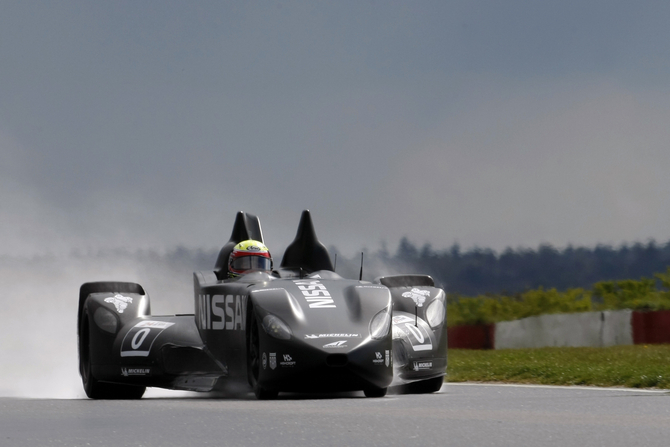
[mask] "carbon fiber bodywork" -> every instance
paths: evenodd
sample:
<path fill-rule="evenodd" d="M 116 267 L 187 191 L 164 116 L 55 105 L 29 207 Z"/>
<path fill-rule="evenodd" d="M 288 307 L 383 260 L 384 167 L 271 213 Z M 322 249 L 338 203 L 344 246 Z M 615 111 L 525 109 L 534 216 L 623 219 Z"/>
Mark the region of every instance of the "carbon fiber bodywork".
<path fill-rule="evenodd" d="M 151 316 L 149 298 L 142 287 L 133 283 L 111 282 L 87 283 L 81 286 L 78 319 L 80 370 L 87 395 L 94 398 L 140 398 L 146 386 L 199 391 L 226 390 L 230 385 L 250 384 L 259 398 L 273 398 L 281 391 L 318 392 L 364 390 L 367 396 L 384 396 L 389 385 L 444 377 L 446 365 L 446 331 L 444 327 L 444 294 L 427 276 L 413 275 L 380 278 L 373 283 L 342 278 L 334 272 L 326 250 L 316 237 L 309 212 L 304 211 L 295 241 L 287 248 L 280 268 L 270 273 L 252 272 L 235 279 L 225 279 L 225 261 L 235 243 L 247 239 L 263 240 L 259 219 L 251 214 L 238 213 L 231 239 L 222 249 L 214 271 L 194 272 L 194 315 Z"/>

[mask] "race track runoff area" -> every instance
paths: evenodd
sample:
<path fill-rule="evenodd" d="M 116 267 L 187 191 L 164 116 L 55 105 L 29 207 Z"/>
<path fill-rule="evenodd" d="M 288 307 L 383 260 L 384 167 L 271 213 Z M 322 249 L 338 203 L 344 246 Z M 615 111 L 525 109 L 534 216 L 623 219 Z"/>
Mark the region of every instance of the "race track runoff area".
<path fill-rule="evenodd" d="M 149 398 L 136 401 L 100 401 L 86 399 L 58 400 L 0 398 L 0 443 L 3 447 L 60 445 L 75 446 L 170 446 L 201 445 L 234 446 L 336 446 L 349 445 L 384 446 L 411 445 L 434 446 L 465 446 L 482 445 L 543 447 L 560 445 L 599 446 L 665 446 L 670 438 L 670 395 L 665 391 L 589 388 L 498 385 L 445 384 L 439 393 L 426 395 L 393 395 L 376 399 L 364 398 L 362 393 L 338 395 L 281 395 L 277 401 L 257 401 L 251 394 L 232 399 L 204 397 Z"/>

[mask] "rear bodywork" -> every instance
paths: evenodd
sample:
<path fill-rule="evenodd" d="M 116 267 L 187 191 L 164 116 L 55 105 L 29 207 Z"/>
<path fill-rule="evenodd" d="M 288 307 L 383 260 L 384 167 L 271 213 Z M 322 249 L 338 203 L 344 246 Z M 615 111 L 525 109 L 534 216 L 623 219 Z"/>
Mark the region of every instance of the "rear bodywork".
<path fill-rule="evenodd" d="M 273 397 L 281 391 L 318 392 L 363 390 L 369 396 L 382 396 L 388 386 L 444 377 L 446 365 L 446 331 L 444 327 L 444 293 L 426 276 L 410 275 L 379 278 L 374 282 L 345 279 L 335 273 L 326 249 L 316 237 L 309 212 L 304 211 L 295 240 L 286 250 L 280 266 L 271 273 L 252 272 L 232 280 L 226 277 L 226 262 L 234 244 L 247 239 L 264 240 L 257 216 L 238 212 L 230 241 L 222 248 L 214 270 L 194 272 L 194 313 L 189 315 L 151 316 L 149 297 L 141 286 L 133 283 L 111 282 L 85 283 L 80 290 L 78 321 L 80 369 L 87 395 L 98 398 L 139 397 L 145 386 L 198 391 L 226 390 L 250 384 L 259 398 Z"/>

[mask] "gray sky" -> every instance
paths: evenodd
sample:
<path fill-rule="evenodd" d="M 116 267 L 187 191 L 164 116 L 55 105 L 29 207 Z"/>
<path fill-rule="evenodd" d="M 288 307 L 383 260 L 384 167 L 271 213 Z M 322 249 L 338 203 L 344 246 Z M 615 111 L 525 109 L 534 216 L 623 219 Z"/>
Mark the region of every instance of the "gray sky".
<path fill-rule="evenodd" d="M 283 248 L 293 238 L 301 210 L 311 208 L 320 239 L 350 253 L 364 246 L 374 249 L 385 239 L 393 249 L 401 236 L 442 249 L 456 242 L 465 247 L 534 247 L 545 241 L 559 246 L 670 239 L 670 83 L 670 3 L 659 1 L 417 1 L 257 2 L 79 1 L 41 2 L 3 0 L 0 6 L 0 255 L 55 253 L 110 247 L 168 248 L 178 244 L 209 248 L 227 241 L 237 209 L 259 214 L 269 247 Z"/>

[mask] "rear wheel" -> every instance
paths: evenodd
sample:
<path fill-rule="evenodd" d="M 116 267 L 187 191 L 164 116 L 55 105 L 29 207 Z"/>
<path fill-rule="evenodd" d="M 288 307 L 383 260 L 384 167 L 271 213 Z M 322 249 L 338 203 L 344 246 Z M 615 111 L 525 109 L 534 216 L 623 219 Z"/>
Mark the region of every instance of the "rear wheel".
<path fill-rule="evenodd" d="M 415 382 L 406 385 L 406 393 L 413 394 L 423 394 L 432 393 L 436 392 L 440 390 L 444 382 L 444 376 L 443 376 L 433 378 Z"/>
<path fill-rule="evenodd" d="M 90 328 L 88 315 L 85 314 L 81 325 L 79 337 L 79 367 L 84 389 L 88 397 L 94 399 L 140 399 L 147 388 L 143 386 L 136 386 L 106 383 L 98 381 L 92 373 L 91 363 Z"/>
<path fill-rule="evenodd" d="M 366 397 L 371 398 L 375 398 L 384 397 L 387 393 L 388 388 L 386 387 L 382 388 L 378 388 L 374 387 L 376 388 L 368 388 L 364 390 L 364 393 Z"/>
<path fill-rule="evenodd" d="M 260 328 L 257 317 L 252 311 L 247 353 L 247 362 L 249 382 L 258 400 L 269 400 L 277 398 L 278 394 L 278 390 L 270 390 L 263 387 L 259 384 L 259 379 L 261 364 L 260 337 Z"/>

